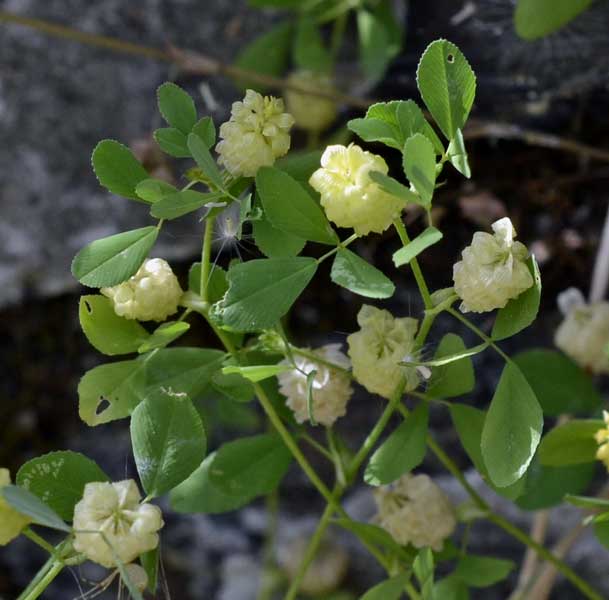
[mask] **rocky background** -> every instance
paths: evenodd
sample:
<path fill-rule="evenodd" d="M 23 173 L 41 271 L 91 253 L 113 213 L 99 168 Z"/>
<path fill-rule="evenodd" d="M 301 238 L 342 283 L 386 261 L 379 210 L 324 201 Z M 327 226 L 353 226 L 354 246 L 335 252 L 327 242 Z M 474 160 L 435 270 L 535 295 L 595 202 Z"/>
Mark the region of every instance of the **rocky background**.
<path fill-rule="evenodd" d="M 196 95 L 199 108 L 221 123 L 239 92 L 228 79 L 185 77 L 166 64 L 45 36 L 26 28 L 0 23 L 0 410 L 0 463 L 14 470 L 27 459 L 55 448 L 85 451 L 115 478 L 134 475 L 127 429 L 124 422 L 89 431 L 76 419 L 76 387 L 82 372 L 102 362 L 80 333 L 77 317 L 78 286 L 68 271 L 73 254 L 90 240 L 147 223 L 141 206 L 109 195 L 97 185 L 88 157 L 99 139 L 111 137 L 131 144 L 152 168 L 176 174 L 175 165 L 161 161 L 149 143 L 151 131 L 160 125 L 153 92 L 163 80 L 175 80 Z M 602 0 L 565 30 L 537 43 L 522 43 L 511 30 L 511 0 L 395 2 L 404 16 L 406 47 L 376 88 L 353 76 L 347 53 L 344 80 L 346 88 L 381 99 L 417 97 L 413 74 L 422 49 L 441 35 L 459 44 L 478 74 L 477 118 L 535 128 L 609 150 L 609 4 Z M 474 177 L 470 183 L 451 177 L 438 199 L 437 216 L 447 234 L 441 249 L 427 251 L 422 265 L 435 288 L 448 285 L 451 265 L 474 231 L 509 211 L 523 241 L 533 247 L 542 265 L 544 296 L 541 316 L 535 327 L 505 344 L 507 352 L 550 343 L 558 318 L 553 304 L 556 293 L 571 284 L 587 288 L 608 200 L 609 165 L 568 152 L 484 137 L 469 144 Z M 0 9 L 154 47 L 172 43 L 230 62 L 245 43 L 280 17 L 276 12 L 248 9 L 244 0 L 0 0 Z M 254 600 L 260 582 L 269 515 L 262 501 L 242 511 L 217 517 L 168 515 L 164 538 L 165 578 L 173 598 L 190 599 Z M 297 305 L 289 327 L 298 341 L 311 345 L 345 340 L 361 301 L 328 285 L 323 272 Z M 314 525 L 322 504 L 295 468 L 282 486 L 275 553 L 287 557 Z M 43 559 L 28 541 L 20 541 L 0 551 L 0 599 L 14 599 Z M 337 532 L 329 554 L 348 564 L 342 588 L 355 598 L 381 576 L 352 537 Z M 182 276 L 199 251 L 200 223 L 185 218 L 164 231 L 155 252 L 171 260 Z M 608 556 L 592 537 L 585 535 L 570 554 L 570 563 L 609 598 Z M 470 538 L 472 551 L 520 560 L 523 549 L 492 526 L 474 525 Z M 381 410 L 380 400 L 360 394 L 353 401 L 353 414 L 340 430 L 351 443 L 357 444 Z M 104 575 L 85 566 L 60 578 L 43 597 L 60 600 L 79 597 Z M 471 402 L 487 404 L 501 368 L 493 355 L 476 357 L 478 384 Z M 391 274 L 390 254 L 399 242 L 389 235 L 362 242 L 357 249 Z M 468 464 L 445 412 L 431 415 L 435 433 L 465 469 Z M 419 307 L 408 273 L 398 274 L 398 292 L 389 305 L 398 314 L 416 314 Z M 214 434 L 214 443 L 257 426 L 257 415 L 247 413 L 220 424 Z M 526 528 L 531 516 L 492 495 L 470 470 L 468 477 L 503 514 Z M 363 486 L 346 498 L 346 507 L 355 518 L 367 520 L 373 512 L 371 495 Z M 553 542 L 577 523 L 579 513 L 568 508 L 551 512 L 549 539 Z M 423 470 L 434 474 L 456 502 L 465 499 L 459 487 L 428 457 Z M 506 599 L 515 582 L 516 574 L 507 583 L 472 594 L 473 599 Z M 194 324 L 187 343 L 214 344 L 200 324 Z M 551 598 L 566 600 L 582 597 L 562 581 Z M 245 239 L 241 247 L 225 246 L 220 261 L 253 249 Z M 429 354 L 443 333 L 454 324 L 440 321 L 430 340 Z M 116 597 L 115 587 L 99 598 Z M 343 120 L 355 114 L 345 109 Z M 468 344 L 475 341 L 462 332 Z"/>

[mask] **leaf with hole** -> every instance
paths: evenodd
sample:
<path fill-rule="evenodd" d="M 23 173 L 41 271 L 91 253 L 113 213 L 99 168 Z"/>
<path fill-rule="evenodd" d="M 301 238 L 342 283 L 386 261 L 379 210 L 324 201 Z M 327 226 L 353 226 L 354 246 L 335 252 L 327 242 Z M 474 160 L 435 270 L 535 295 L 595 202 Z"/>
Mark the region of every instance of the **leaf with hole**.
<path fill-rule="evenodd" d="M 150 226 L 96 240 L 84 247 L 74 258 L 71 267 L 72 273 L 77 280 L 84 285 L 91 287 L 110 287 L 123 282 L 136 273 L 148 255 L 158 236 L 158 228 Z"/>
<path fill-rule="evenodd" d="M 428 46 L 420 60 L 417 71 L 417 84 L 422 97 L 432 116 L 448 140 L 454 139 L 459 129 L 463 129 L 473 104 L 476 91 L 476 77 L 467 60 L 457 46 L 446 40 L 441 39 L 433 42 Z"/>
<path fill-rule="evenodd" d="M 79 305 L 79 318 L 81 327 L 91 345 L 104 354 L 112 356 L 136 352 L 141 345 L 151 336 L 137 321 L 126 319 L 117 315 L 110 300 L 102 295 L 85 295 L 80 298 Z"/>

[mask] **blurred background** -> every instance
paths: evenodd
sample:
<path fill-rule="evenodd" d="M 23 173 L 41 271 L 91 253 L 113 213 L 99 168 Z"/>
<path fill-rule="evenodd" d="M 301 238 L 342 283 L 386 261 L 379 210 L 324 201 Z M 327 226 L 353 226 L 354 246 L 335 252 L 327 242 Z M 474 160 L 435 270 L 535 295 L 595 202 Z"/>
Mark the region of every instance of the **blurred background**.
<path fill-rule="evenodd" d="M 154 101 L 157 85 L 172 79 L 195 96 L 199 111 L 222 123 L 242 91 L 229 76 L 188 73 L 163 57 L 168 47 L 187 49 L 232 65 L 251 41 L 291 16 L 283 10 L 239 0 L 0 0 L 0 464 L 15 472 L 24 461 L 51 450 L 72 449 L 91 455 L 113 479 L 135 476 L 128 431 L 124 421 L 89 430 L 78 418 L 76 387 L 83 372 L 104 361 L 87 343 L 77 321 L 79 287 L 69 272 L 75 252 L 90 240 L 147 224 L 146 208 L 108 194 L 98 185 L 90 166 L 91 151 L 101 138 L 114 138 L 130 145 L 154 176 L 178 180 L 182 167 L 159 152 L 150 134 L 162 124 Z M 469 182 L 449 172 L 435 203 L 435 217 L 446 238 L 422 256 L 422 267 L 435 289 L 451 284 L 452 265 L 473 234 L 507 213 L 541 265 L 544 288 L 540 317 L 534 326 L 503 345 L 509 353 L 531 347 L 552 345 L 553 332 L 560 318 L 555 305 L 556 294 L 571 285 L 588 292 L 609 198 L 609 2 L 599 0 L 560 31 L 529 42 L 514 31 L 512 0 L 400 0 L 388 3 L 400 36 L 379 69 L 362 68 L 355 19 L 349 16 L 336 73 L 336 87 L 356 98 L 419 99 L 414 75 L 421 52 L 434 38 L 445 37 L 460 47 L 478 76 L 477 98 L 466 136 L 473 176 Z M 217 516 L 178 516 L 168 513 L 163 538 L 164 579 L 174 598 L 240 600 L 259 599 L 259 582 L 281 575 L 264 556 L 296 557 L 324 505 L 295 468 L 284 481 L 276 511 L 260 500 L 239 511 Z M 343 340 L 353 330 L 361 299 L 327 283 L 327 273 L 321 272 L 299 301 L 288 324 L 295 341 L 312 346 Z M 382 576 L 352 537 L 337 531 L 325 552 L 335 565 L 336 591 L 320 597 L 354 599 Z M 0 599 L 12 600 L 27 583 L 43 558 L 27 539 L 0 550 Z M 154 253 L 169 260 L 183 279 L 200 249 L 200 226 L 196 219 L 181 219 L 164 229 Z M 571 564 L 609 598 L 608 556 L 594 538 L 583 535 L 568 555 Z M 255 407 L 229 410 L 210 399 L 205 409 L 211 414 L 213 446 L 241 431 L 256 431 L 261 421 Z M 470 533 L 471 551 L 520 560 L 523 548 L 489 525 L 474 525 Z M 378 416 L 382 403 L 360 391 L 353 401 L 353 416 L 338 428 L 355 446 Z M 50 599 L 78 598 L 104 576 L 94 567 L 83 567 L 61 577 L 43 596 Z M 357 252 L 392 274 L 391 255 L 400 243 L 390 232 L 357 242 Z M 475 358 L 478 383 L 471 404 L 487 404 L 502 365 L 488 352 Z M 409 272 L 396 273 L 397 294 L 385 305 L 398 315 L 416 314 L 420 308 Z M 433 431 L 465 470 L 470 464 L 444 411 L 432 412 Z M 496 496 L 469 470 L 470 481 L 500 511 L 522 527 L 529 527 L 532 513 Z M 256 250 L 246 237 L 237 244 L 220 222 L 216 249 L 221 265 L 238 255 L 252 256 Z M 555 541 L 577 524 L 579 512 L 568 508 L 551 510 L 548 540 Z M 363 486 L 347 496 L 345 506 L 354 517 L 365 521 L 374 513 L 371 493 Z M 322 139 L 348 141 L 345 122 L 363 112 L 355 106 L 341 105 L 339 117 Z M 456 503 L 465 499 L 461 491 L 430 456 L 421 470 L 434 475 Z M 15 17 L 62 25 L 95 36 L 109 36 L 125 44 L 107 43 L 87 37 L 78 41 L 66 30 L 41 31 L 41 23 L 15 23 Z M 506 599 L 516 583 L 516 572 L 508 581 L 471 598 Z M 181 344 L 215 344 L 201 323 L 196 321 Z M 567 584 L 560 581 L 551 597 L 566 600 L 581 597 Z M 450 325 L 440 320 L 429 341 L 429 354 Z M 424 226 L 414 213 L 408 217 L 414 234 Z M 307 136 L 296 134 L 293 145 L 305 148 Z M 474 341 L 467 331 L 459 332 L 470 346 Z M 98 597 L 116 597 L 115 587 Z"/>

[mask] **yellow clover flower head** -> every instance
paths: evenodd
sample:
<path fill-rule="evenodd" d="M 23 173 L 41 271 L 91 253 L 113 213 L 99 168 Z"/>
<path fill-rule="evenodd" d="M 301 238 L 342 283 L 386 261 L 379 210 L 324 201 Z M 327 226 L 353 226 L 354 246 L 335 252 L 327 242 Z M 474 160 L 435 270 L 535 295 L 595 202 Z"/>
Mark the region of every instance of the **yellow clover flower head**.
<path fill-rule="evenodd" d="M 14 509 L 8 504 L 2 495 L 0 495 L 0 546 L 6 545 L 20 535 L 21 531 L 32 521 Z M 10 472 L 4 468 L 0 468 L 0 489 L 11 484 Z"/>
<path fill-rule="evenodd" d="M 73 524 L 75 532 L 74 543 L 75 550 L 83 554 L 90 560 L 108 568 L 116 566 L 116 555 L 123 563 L 128 564 L 140 555 L 156 548 L 159 542 L 158 532 L 164 525 L 161 511 L 157 506 L 141 502 L 141 496 L 136 483 L 132 479 L 113 483 L 97 482 L 86 484 L 83 497 L 75 506 Z"/>
<path fill-rule="evenodd" d="M 456 526 L 456 518 L 454 509 L 448 497 L 427 475 L 422 474 L 418 475 L 406 474 L 389 486 L 380 487 L 373 492 L 377 508 L 376 522 L 391 535 L 396 542 L 401 545 L 411 544 L 417 548 L 429 547 L 436 551 L 441 551 L 445 539 L 452 534 Z"/>
<path fill-rule="evenodd" d="M 284 112 L 284 103 L 282 99 L 271 97 L 265 97 L 249 88 L 243 100 L 233 103 L 229 120 L 221 125 L 219 132 L 221 140 L 216 147 L 219 157 L 218 161 L 225 169 L 234 176 L 254 177 L 260 167 L 273 165 L 276 159 L 286 154 L 290 147 L 290 131 L 295 119 L 288 113 Z"/>
<path fill-rule="evenodd" d="M 581 367 L 595 374 L 609 373 L 609 358 L 604 351 L 609 343 L 609 302 L 586 303 L 581 292 L 570 288 L 559 295 L 558 303 L 564 315 L 564 319 L 556 331 L 554 341 L 557 347 L 570 357 Z"/>
<path fill-rule="evenodd" d="M 145 321 L 152 320 L 160 322 L 176 312 L 183 292 L 177 279 L 166 260 L 158 258 L 146 260 L 135 274 L 126 281 L 113 287 L 102 288 L 100 292 L 111 300 L 116 314 L 127 319 Z"/>
<path fill-rule="evenodd" d="M 526 264 L 529 254 L 527 248 L 521 243 L 514 240 L 516 232 L 509 218 L 505 217 L 492 224 L 493 234 L 482 232 L 476 232 L 473 237 L 472 244 L 462 251 L 462 260 L 453 266 L 453 277 L 455 291 L 462 301 L 460 308 L 462 312 L 485 312 L 504 307 L 509 300 L 517 297 L 534 284 L 533 278 Z"/>
<path fill-rule="evenodd" d="M 369 173 L 375 170 L 387 175 L 388 168 L 383 158 L 366 151 L 353 143 L 348 146 L 336 145 L 328 146 L 321 157 L 321 167 L 314 172 L 310 178 L 309 183 L 321 196 L 321 203 L 329 219 L 340 227 L 353 228 L 358 235 L 362 236 L 372 232 L 380 233 L 386 230 L 399 215 L 404 206 L 404 202 L 385 192 L 370 178 Z"/>
<path fill-rule="evenodd" d="M 309 420 L 307 385 L 307 375 L 313 371 L 317 371 L 312 384 L 312 412 L 316 422 L 330 427 L 340 417 L 346 414 L 346 408 L 353 392 L 349 378 L 347 374 L 311 358 L 300 355 L 296 352 L 294 356 L 295 369 L 278 374 L 279 388 L 280 392 L 287 398 L 286 404 L 291 408 L 298 423 L 302 423 Z M 346 369 L 350 368 L 350 361 L 340 350 L 340 344 L 329 344 L 310 352 L 321 359 Z M 292 361 L 284 360 L 281 364 L 291 366 Z"/>
<path fill-rule="evenodd" d="M 364 304 L 358 314 L 357 319 L 360 330 L 348 336 L 349 354 L 353 367 L 353 374 L 356 380 L 370 392 L 378 394 L 386 398 L 390 398 L 404 377 L 406 381 L 406 391 L 411 391 L 419 385 L 420 377 L 416 368 L 400 365 L 401 361 L 407 360 L 413 356 L 418 325 L 417 320 L 412 318 L 394 318 L 389 311 Z"/>
<path fill-rule="evenodd" d="M 296 126 L 309 131 L 320 132 L 328 128 L 337 117 L 337 106 L 334 100 L 317 95 L 303 93 L 287 86 L 285 96 L 288 112 L 294 116 Z M 294 71 L 287 79 L 287 83 L 302 89 L 329 93 L 333 93 L 335 90 L 329 77 L 325 75 L 306 70 Z"/>

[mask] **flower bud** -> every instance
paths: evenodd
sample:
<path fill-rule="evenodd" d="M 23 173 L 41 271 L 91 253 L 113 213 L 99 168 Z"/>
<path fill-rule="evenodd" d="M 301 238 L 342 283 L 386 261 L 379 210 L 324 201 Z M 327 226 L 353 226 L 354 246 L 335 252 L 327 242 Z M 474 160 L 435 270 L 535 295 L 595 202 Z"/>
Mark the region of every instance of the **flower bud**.
<path fill-rule="evenodd" d="M 126 565 L 125 569 L 130 580 L 133 585 L 141 592 L 145 591 L 149 581 L 148 576 L 146 572 L 143 567 L 134 563 Z"/>
<path fill-rule="evenodd" d="M 509 218 L 505 217 L 492 224 L 493 234 L 477 231 L 473 237 L 472 244 L 462 251 L 462 260 L 453 266 L 454 290 L 462 300 L 460 308 L 462 312 L 485 312 L 504 307 L 509 300 L 517 297 L 534 284 L 533 278 L 526 264 L 528 250 L 522 243 L 514 241 L 516 233 Z"/>
<path fill-rule="evenodd" d="M 128 564 L 140 555 L 157 547 L 159 540 L 158 532 L 163 526 L 162 514 L 160 509 L 154 505 L 141 503 L 141 496 L 136 484 L 132 479 L 113 483 L 99 482 L 86 484 L 83 497 L 75 506 L 73 523 L 75 532 L 74 543 L 75 550 L 83 554 L 90 560 L 108 568 L 116 566 L 116 556 L 123 563 Z"/>
<path fill-rule="evenodd" d="M 0 493 L 0 546 L 6 545 L 20 535 L 21 531 L 32 521 L 17 511 L 9 505 Z M 0 489 L 11 484 L 10 472 L 4 468 L 0 468 Z"/>
<path fill-rule="evenodd" d="M 337 107 L 334 100 L 313 94 L 307 94 L 288 87 L 285 93 L 285 97 L 288 110 L 294 117 L 296 126 L 306 130 L 317 132 L 327 129 L 336 118 L 337 114 Z M 329 77 L 310 71 L 303 70 L 292 73 L 287 79 L 287 83 L 302 89 L 330 93 L 336 92 Z"/>
<path fill-rule="evenodd" d="M 383 158 L 366 151 L 353 143 L 348 146 L 336 145 L 327 146 L 321 158 L 321 167 L 312 174 L 309 180 L 310 185 L 321 194 L 321 203 L 329 219 L 340 227 L 351 228 L 360 236 L 373 232 L 380 233 L 387 229 L 400 214 L 405 202 L 385 192 L 370 178 L 369 173 L 374 170 L 387 175 L 388 168 Z"/>
<path fill-rule="evenodd" d="M 609 373 L 609 358 L 605 352 L 609 343 L 609 303 L 604 301 L 587 305 L 582 296 L 576 297 L 572 290 L 567 290 L 559 295 L 559 306 L 566 311 L 565 318 L 556 331 L 554 341 L 556 346 L 575 361 L 579 366 L 595 374 Z"/>
<path fill-rule="evenodd" d="M 311 358 L 300 355 L 296 352 L 293 357 L 296 369 L 278 374 L 279 390 L 287 399 L 286 403 L 294 413 L 295 418 L 298 423 L 303 423 L 309 419 L 307 384 L 307 375 L 313 371 L 317 371 L 312 384 L 312 411 L 315 422 L 329 426 L 346 413 L 346 408 L 353 391 L 347 374 Z M 340 350 L 340 344 L 329 344 L 309 352 L 323 360 L 347 369 L 351 366 L 349 360 Z M 291 366 L 292 362 L 284 359 L 280 364 Z"/>
<path fill-rule="evenodd" d="M 454 508 L 446 495 L 426 474 L 416 475 L 408 474 L 403 476 L 390 486 L 381 487 L 374 491 L 374 496 L 378 510 L 375 521 L 392 536 L 399 545 L 411 544 L 416 548 L 429 547 L 436 551 L 441 551 L 444 540 L 452 534 L 456 526 L 456 518 Z"/>
<path fill-rule="evenodd" d="M 411 391 L 419 385 L 420 379 L 417 368 L 398 364 L 402 361 L 412 359 L 415 345 L 415 337 L 418 325 L 415 318 L 394 318 L 388 311 L 364 304 L 358 313 L 357 320 L 361 330 L 348 336 L 349 354 L 353 367 L 353 374 L 356 380 L 370 392 L 389 398 L 393 395 L 404 377 L 406 384 L 405 391 Z"/>
<path fill-rule="evenodd" d="M 179 302 L 183 292 L 176 277 L 165 260 L 158 258 L 146 260 L 135 274 L 126 281 L 115 286 L 101 289 L 101 293 L 110 299 L 117 315 L 132 320 L 146 321 L 150 320 L 163 321 L 177 311 Z"/>
<path fill-rule="evenodd" d="M 291 114 L 284 112 L 283 100 L 272 97 L 265 97 L 249 88 L 243 100 L 233 103 L 230 120 L 221 125 L 219 133 L 221 140 L 216 147 L 219 157 L 218 163 L 222 165 L 234 176 L 254 177 L 260 167 L 273 165 L 276 159 L 286 154 L 290 147 L 290 137 L 289 132 L 295 121 Z"/>

